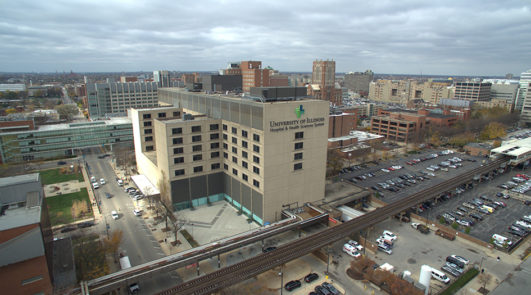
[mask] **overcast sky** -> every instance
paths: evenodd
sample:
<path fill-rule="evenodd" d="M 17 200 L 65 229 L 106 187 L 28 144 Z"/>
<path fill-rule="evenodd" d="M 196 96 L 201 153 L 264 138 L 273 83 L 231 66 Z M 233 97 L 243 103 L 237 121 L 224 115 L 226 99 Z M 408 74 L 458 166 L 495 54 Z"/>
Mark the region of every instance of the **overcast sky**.
<path fill-rule="evenodd" d="M 136 1 L 118 0 L 0 0 L 0 72 L 43 72 L 66 71 L 82 72 L 175 70 L 180 71 L 213 71 L 225 67 L 229 61 L 258 60 L 281 71 L 300 71 L 311 72 L 313 59 L 332 59 L 336 61 L 336 72 L 361 71 L 371 69 L 377 73 L 476 75 L 504 75 L 511 72 L 517 75 L 531 68 L 531 0 L 462 0 L 458 1 L 412 0 L 366 0 L 362 1 L 344 0 L 301 1 L 297 0 L 240 1 L 164 0 Z"/>

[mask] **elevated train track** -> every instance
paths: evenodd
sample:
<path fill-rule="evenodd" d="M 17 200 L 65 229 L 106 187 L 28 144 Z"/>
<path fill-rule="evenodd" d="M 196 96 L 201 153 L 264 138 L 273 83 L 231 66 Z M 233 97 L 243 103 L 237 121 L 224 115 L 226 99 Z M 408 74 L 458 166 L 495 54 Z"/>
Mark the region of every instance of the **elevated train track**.
<path fill-rule="evenodd" d="M 409 208 L 419 203 L 435 197 L 455 187 L 468 182 L 476 176 L 500 167 L 507 162 L 507 158 L 500 158 L 487 164 L 435 185 L 401 200 L 392 203 L 344 223 L 328 229 L 285 244 L 270 252 L 260 254 L 254 257 L 186 282 L 177 286 L 164 291 L 158 294 L 164 295 L 175 294 L 208 294 L 223 288 L 239 283 L 285 263 L 328 245 L 364 228 L 382 221 L 391 216 Z"/>

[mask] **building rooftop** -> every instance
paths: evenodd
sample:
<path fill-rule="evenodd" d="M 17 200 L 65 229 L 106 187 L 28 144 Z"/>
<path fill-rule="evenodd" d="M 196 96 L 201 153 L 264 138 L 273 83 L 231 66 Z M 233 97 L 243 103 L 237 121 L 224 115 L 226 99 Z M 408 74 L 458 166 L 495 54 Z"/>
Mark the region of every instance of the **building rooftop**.
<path fill-rule="evenodd" d="M 519 139 L 507 141 L 508 142 L 503 142 L 501 146 L 497 148 L 491 150 L 491 154 L 499 153 L 511 156 L 518 156 L 531 152 L 531 137 L 530 137 L 523 139 L 519 140 Z"/>
<path fill-rule="evenodd" d="M 44 131 L 65 130 L 75 128 L 80 128 L 95 127 L 99 126 L 108 125 L 113 126 L 111 125 L 131 124 L 131 120 L 127 117 L 115 117 L 107 120 L 87 122 L 75 123 L 65 123 L 39 126 L 37 130 L 40 131 Z M 24 131 L 27 132 L 35 132 L 35 130 L 31 131 Z"/>
<path fill-rule="evenodd" d="M 36 182 L 40 180 L 40 174 L 38 173 L 31 173 L 33 174 L 28 174 L 15 176 L 7 177 L 0 178 L 0 193 L 2 188 L 3 187 L 10 186 L 19 184 L 30 183 Z M 2 199 L 0 196 L 0 201 L 2 201 Z"/>
<path fill-rule="evenodd" d="M 38 223 L 40 223 L 42 198 L 44 197 L 40 180 L 40 175 L 37 173 L 0 178 L 0 231 L 21 226 Z"/>

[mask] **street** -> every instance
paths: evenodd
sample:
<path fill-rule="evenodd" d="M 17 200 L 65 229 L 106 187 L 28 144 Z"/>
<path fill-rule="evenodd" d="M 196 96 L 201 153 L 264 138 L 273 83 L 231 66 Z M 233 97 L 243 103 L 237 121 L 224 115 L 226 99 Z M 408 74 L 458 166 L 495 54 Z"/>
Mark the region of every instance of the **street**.
<path fill-rule="evenodd" d="M 132 266 L 134 266 L 164 257 L 165 256 L 158 243 L 154 238 L 144 219 L 140 216 L 135 216 L 133 212 L 136 202 L 119 186 L 115 180 L 116 176 L 110 162 L 109 158 L 99 159 L 98 154 L 93 152 L 100 149 L 93 148 L 91 153 L 85 153 L 84 159 L 88 165 L 89 176 L 95 176 L 98 180 L 104 177 L 106 184 L 95 190 L 95 196 L 99 203 L 103 217 L 102 222 L 98 223 L 94 230 L 101 235 L 105 235 L 115 230 L 120 230 L 123 232 L 122 241 L 118 251 L 122 254 L 129 257 Z M 139 282 L 142 293 L 151 294 L 168 288 L 180 282 L 182 282 L 176 272 L 169 273 L 158 275 L 149 280 Z M 118 211 L 119 218 L 115 220 L 111 217 L 111 211 Z M 109 193 L 113 196 L 107 199 L 104 193 Z M 108 233 L 107 232 L 106 225 L 108 225 Z"/>

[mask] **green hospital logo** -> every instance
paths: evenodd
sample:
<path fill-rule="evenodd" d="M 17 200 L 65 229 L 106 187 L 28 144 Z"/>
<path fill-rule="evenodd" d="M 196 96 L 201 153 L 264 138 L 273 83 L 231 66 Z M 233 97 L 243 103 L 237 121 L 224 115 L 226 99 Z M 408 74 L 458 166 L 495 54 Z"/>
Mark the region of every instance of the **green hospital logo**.
<path fill-rule="evenodd" d="M 301 118 L 301 117 L 304 113 L 305 111 L 302 105 L 301 105 L 295 109 L 295 113 L 297 116 L 297 118 Z"/>

